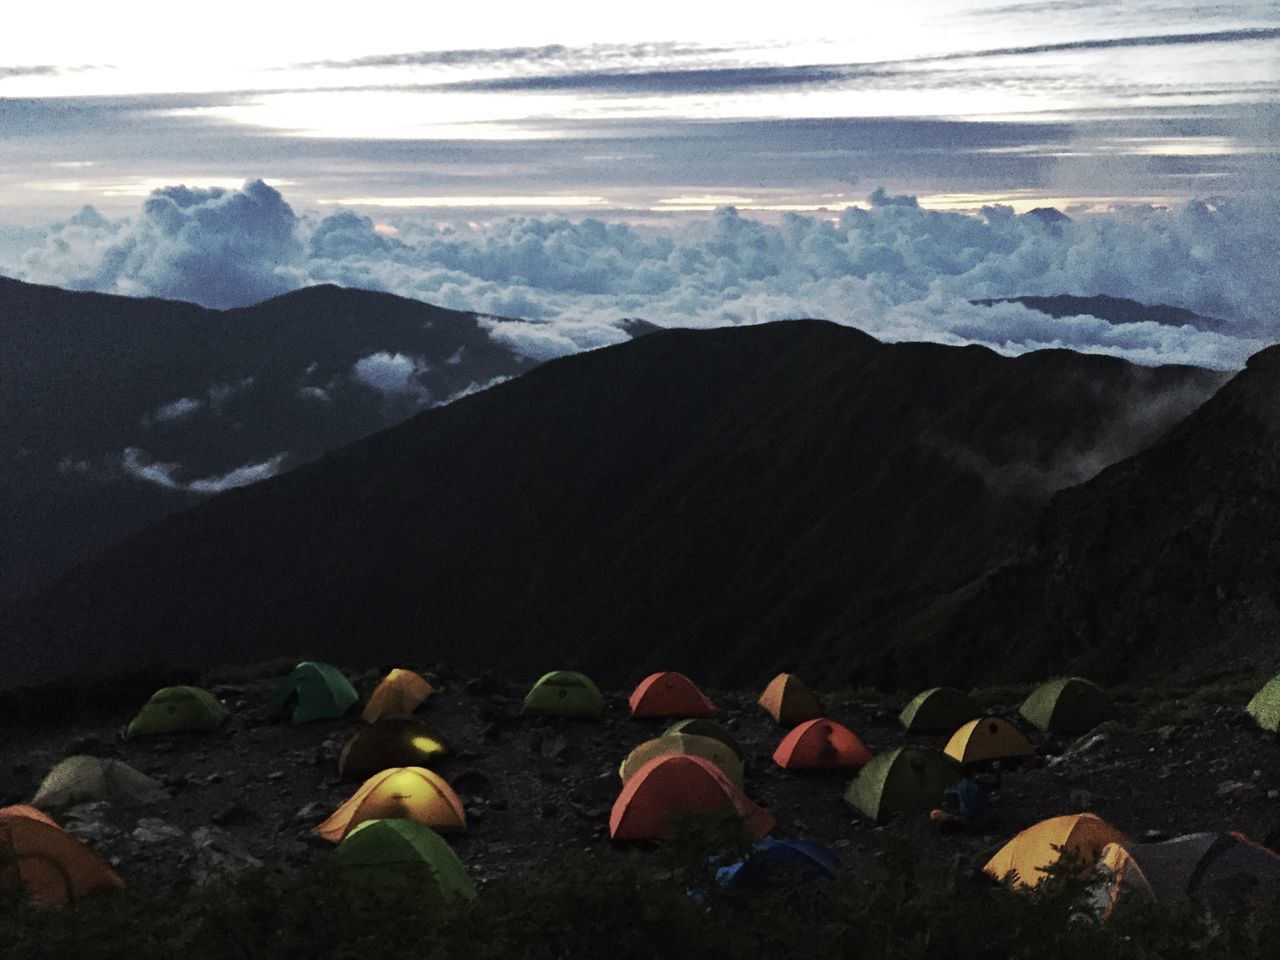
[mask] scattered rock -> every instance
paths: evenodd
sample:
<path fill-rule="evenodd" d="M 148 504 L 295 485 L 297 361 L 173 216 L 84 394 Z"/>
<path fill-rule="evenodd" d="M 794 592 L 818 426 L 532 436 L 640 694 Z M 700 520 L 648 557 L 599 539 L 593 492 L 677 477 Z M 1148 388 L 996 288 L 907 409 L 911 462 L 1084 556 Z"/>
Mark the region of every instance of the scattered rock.
<path fill-rule="evenodd" d="M 221 826 L 226 826 L 242 824 L 250 821 L 256 816 L 255 811 L 245 803 L 236 801 L 216 813 L 210 818 L 212 823 Z"/>
<path fill-rule="evenodd" d="M 192 874 L 197 884 L 203 884 L 220 875 L 260 865 L 261 861 L 224 831 L 209 827 L 200 827 L 190 835 L 196 851 Z"/>
<path fill-rule="evenodd" d="M 568 746 L 566 739 L 560 735 L 555 735 L 548 737 L 544 737 L 539 747 L 539 752 L 543 759 L 554 759 L 564 754 Z"/>
<path fill-rule="evenodd" d="M 1083 789 L 1075 789 L 1069 793 L 1069 805 L 1073 810 L 1082 811 L 1090 811 L 1097 807 L 1103 798 L 1094 792 Z"/>
<path fill-rule="evenodd" d="M 278 781 L 284 778 L 284 772 L 278 770 L 268 773 L 266 779 L 270 781 Z"/>
<path fill-rule="evenodd" d="M 329 805 L 321 801 L 317 800 L 308 803 L 299 809 L 294 815 L 294 819 L 303 822 L 317 822 L 329 815 Z"/>
<path fill-rule="evenodd" d="M 140 819 L 131 834 L 134 839 L 143 844 L 154 844 L 167 843 L 186 838 L 186 833 L 180 828 L 158 818 L 149 817 Z"/>
<path fill-rule="evenodd" d="M 1257 784 L 1244 781 L 1234 781 L 1229 780 L 1219 783 L 1216 793 L 1219 798 L 1236 797 L 1240 798 L 1253 794 L 1259 789 Z"/>

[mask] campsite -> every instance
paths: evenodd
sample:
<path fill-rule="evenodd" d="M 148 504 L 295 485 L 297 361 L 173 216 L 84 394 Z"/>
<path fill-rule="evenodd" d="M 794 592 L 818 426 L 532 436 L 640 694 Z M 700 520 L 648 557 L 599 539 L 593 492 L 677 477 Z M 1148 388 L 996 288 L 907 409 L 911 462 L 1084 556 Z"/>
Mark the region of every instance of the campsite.
<path fill-rule="evenodd" d="M 37 701 L 30 690 L 7 694 L 7 710 L 26 711 L 0 753 L 5 789 L 0 806 L 34 803 L 101 859 L 97 888 L 68 918 L 72 929 L 102 903 L 126 897 L 135 908 L 283 869 L 287 876 L 353 864 L 421 857 L 431 864 L 429 879 L 407 888 L 425 909 L 452 912 L 458 902 L 566 869 L 580 858 L 614 858 L 627 871 L 668 871 L 654 888 L 672 896 L 669 854 L 655 840 L 681 826 L 648 794 L 688 790 L 697 776 L 730 799 L 705 801 L 703 810 L 737 809 L 747 837 L 769 840 L 768 862 L 805 863 L 810 879 L 789 886 L 793 894 L 837 876 L 870 878 L 890 849 L 908 850 L 918 863 L 989 894 L 977 878 L 1010 839 L 1044 822 L 1088 813 L 1106 826 L 1090 856 L 1097 860 L 1110 839 L 1140 846 L 1106 848 L 1108 860 L 1151 864 L 1153 843 L 1187 835 L 1239 835 L 1260 842 L 1274 826 L 1280 791 L 1274 735 L 1245 710 L 1244 684 L 1204 690 L 1095 690 L 1096 724 L 1073 702 L 1072 733 L 1056 732 L 1035 685 L 974 690 L 969 701 L 983 716 L 950 735 L 907 731 L 920 709 L 873 690 L 810 690 L 795 680 L 807 706 L 819 702 L 824 717 L 791 726 L 777 722 L 778 700 L 760 691 L 701 690 L 687 678 L 641 682 L 636 691 L 597 691 L 588 679 L 555 673 L 552 684 L 461 675 L 440 664 L 391 672 L 276 663 L 185 678 L 209 696 L 177 695 L 175 710 L 187 718 L 187 731 L 139 733 L 137 720 L 176 696 L 129 698 L 150 676 L 125 678 L 94 707 L 61 689 L 65 716 L 53 698 Z M 1001 749 L 989 796 L 989 815 L 957 831 L 929 820 L 936 795 L 920 803 L 896 779 L 911 757 L 928 755 L 931 774 L 958 780 L 962 767 L 941 751 Z M 388 766 L 368 778 L 339 766 L 347 744 L 368 726 L 360 710 L 399 694 L 412 688 L 389 727 L 419 753 L 420 767 L 393 749 L 377 758 Z M 774 757 L 791 732 L 820 725 L 835 744 L 856 736 L 862 751 L 830 752 L 828 769 L 785 769 Z M 891 768 L 870 807 L 853 796 L 861 774 L 887 762 Z M 1040 878 L 1022 840 L 1020 884 L 1032 887 Z M 208 699 L 222 707 L 216 726 L 189 705 Z M 1129 865 L 1123 889 L 1149 889 L 1145 874 Z M 31 937 L 51 920 L 48 909 L 27 915 Z M 683 712 L 713 714 L 663 735 Z M 639 746 L 653 753 L 627 773 L 628 756 Z M 1280 881 L 1263 873 L 1259 890 L 1274 898 Z M 1272 856 L 1246 844 L 1244 852 L 1269 867 Z M 760 882 L 756 864 L 732 888 Z M 671 689 L 667 716 L 653 690 Z M 654 835 L 654 817 L 671 822 Z M 539 690 L 567 691 L 550 701 Z M 984 722 L 998 732 L 981 740 Z M 1023 712 L 1051 727 L 1040 731 Z"/>

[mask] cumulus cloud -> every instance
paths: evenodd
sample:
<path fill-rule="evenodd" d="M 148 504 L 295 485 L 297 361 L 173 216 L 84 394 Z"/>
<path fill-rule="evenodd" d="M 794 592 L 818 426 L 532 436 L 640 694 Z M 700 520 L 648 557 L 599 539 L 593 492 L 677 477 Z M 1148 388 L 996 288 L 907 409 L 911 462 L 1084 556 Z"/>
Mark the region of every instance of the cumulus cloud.
<path fill-rule="evenodd" d="M 1254 350 L 1277 339 L 1280 274 L 1275 269 L 1280 200 L 1263 195 L 1249 203 L 1236 200 L 1197 201 L 1171 208 L 1127 208 L 1060 218 L 993 205 L 973 214 L 923 209 L 913 196 L 877 189 L 867 203 L 825 216 L 788 215 L 766 223 L 729 208 L 671 226 L 640 226 L 594 218 L 512 217 L 489 223 L 448 225 L 407 213 L 395 216 L 396 236 L 386 236 L 370 218 L 351 211 L 297 217 L 275 190 L 255 180 L 240 191 L 158 190 L 135 220 L 105 225 L 88 218 L 58 226 L 27 261 L 27 279 L 108 290 L 190 297 L 211 305 L 245 304 L 290 287 L 326 282 L 385 291 L 494 317 L 519 317 L 536 323 L 485 322 L 491 336 L 538 360 L 623 341 L 622 318 L 640 316 L 663 326 L 715 326 L 814 316 L 859 327 L 882 339 L 984 344 L 1010 354 L 1047 346 L 1108 353 L 1147 363 L 1180 361 L 1234 369 Z M 1218 330 L 1107 322 L 1089 316 L 1052 318 L 1018 304 L 972 305 L 970 299 L 1056 294 L 1107 295 L 1181 307 L 1226 321 Z M 385 352 L 363 358 L 351 375 L 382 394 L 421 398 L 414 358 Z"/>
<path fill-rule="evenodd" d="M 305 273 L 300 269 L 303 249 L 297 234 L 297 217 L 279 193 L 258 179 L 233 192 L 219 188 L 197 189 L 177 185 L 154 191 L 144 204 L 141 214 L 126 223 L 104 225 L 83 214 L 54 228 L 45 243 L 30 253 L 23 264 L 26 279 L 76 288 L 138 296 L 147 295 L 192 301 L 214 307 L 239 306 L 283 293 L 305 282 Z"/>
<path fill-rule="evenodd" d="M 152 460 L 144 450 L 136 447 L 128 447 L 121 454 L 120 467 L 126 475 L 166 489 L 186 491 L 203 494 L 212 494 L 258 482 L 280 473 L 287 459 L 287 452 L 278 454 L 264 461 L 242 465 L 223 474 L 211 476 L 184 483 L 178 477 L 182 470 L 181 464 L 174 462 L 159 462 Z"/>
<path fill-rule="evenodd" d="M 400 353 L 381 351 L 361 358 L 353 364 L 352 375 L 357 382 L 378 392 L 389 398 L 407 398 L 426 403 L 431 397 L 419 377 L 427 368 L 423 360 Z"/>

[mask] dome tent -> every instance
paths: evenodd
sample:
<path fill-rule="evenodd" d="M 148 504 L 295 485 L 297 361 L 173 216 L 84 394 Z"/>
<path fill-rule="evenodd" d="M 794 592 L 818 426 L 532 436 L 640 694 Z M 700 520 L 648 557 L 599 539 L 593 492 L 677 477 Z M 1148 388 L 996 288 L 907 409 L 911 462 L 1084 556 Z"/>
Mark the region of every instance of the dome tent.
<path fill-rule="evenodd" d="M 125 734 L 126 739 L 142 736 L 187 732 L 208 732 L 216 729 L 229 717 L 229 712 L 216 696 L 204 689 L 191 686 L 174 686 L 161 689 L 154 694 L 130 723 Z"/>
<path fill-rule="evenodd" d="M 818 718 L 799 725 L 786 735 L 773 754 L 773 762 L 784 769 L 805 770 L 860 769 L 873 759 L 874 755 L 855 733 L 839 723 L 825 718 Z"/>
<path fill-rule="evenodd" d="M 925 813 L 940 802 L 947 787 L 960 779 L 960 767 L 955 761 L 938 751 L 914 747 L 900 747 L 879 755 L 864 766 L 845 791 L 845 800 L 875 823 L 884 823 L 897 814 Z"/>
<path fill-rule="evenodd" d="M 716 721 L 704 718 L 692 718 L 679 721 L 666 728 L 665 734 L 674 734 L 681 733 L 714 738 L 729 747 L 739 758 L 745 762 L 746 756 L 742 746 L 728 729 Z"/>
<path fill-rule="evenodd" d="M 983 868 L 984 872 L 1002 882 L 1012 877 L 1013 886 L 1020 888 L 1034 888 L 1047 877 L 1047 869 L 1069 854 L 1078 862 L 1083 871 L 1093 869 L 1107 843 L 1128 843 L 1128 837 L 1091 812 L 1051 818 L 1040 822 L 1017 834 L 998 851 Z"/>
<path fill-rule="evenodd" d="M 603 716 L 605 705 L 603 696 L 593 681 L 582 673 L 571 671 L 553 671 L 543 675 L 532 687 L 525 698 L 522 712 L 529 716 L 552 716 L 588 719 L 598 719 Z"/>
<path fill-rule="evenodd" d="M 405 767 L 385 770 L 371 777 L 327 819 L 311 831 L 316 835 L 335 843 L 340 841 L 360 822 L 376 819 L 409 819 L 441 832 L 466 832 L 466 815 L 460 798 L 440 775 L 424 768 Z"/>
<path fill-rule="evenodd" d="M 376 723 L 362 725 L 343 746 L 339 759 L 339 773 L 344 778 L 367 777 L 390 767 L 429 766 L 450 752 L 445 739 L 423 720 L 412 716 L 381 717 Z"/>
<path fill-rule="evenodd" d="M 909 733 L 951 733 L 965 723 L 980 716 L 980 710 L 966 694 L 954 687 L 936 687 L 921 692 L 906 705 L 899 716 L 899 721 Z"/>
<path fill-rule="evenodd" d="M 1008 759 L 1030 758 L 1035 756 L 1035 749 L 1025 735 L 1008 721 L 998 717 L 984 717 L 967 722 L 952 735 L 943 752 L 961 764 L 973 764 Z"/>
<path fill-rule="evenodd" d="M 358 694 L 347 678 L 335 668 L 327 664 L 304 660 L 283 680 L 268 707 L 268 715 L 272 717 L 284 717 L 287 713 L 292 724 L 340 718 L 358 701 Z"/>
<path fill-rule="evenodd" d="M 777 822 L 772 816 L 749 799 L 711 762 L 701 757 L 684 755 L 664 755 L 652 759 L 626 783 L 613 806 L 610 817 L 610 837 L 616 840 L 645 840 L 664 839 L 671 835 L 680 816 L 695 813 L 730 812 L 737 815 L 748 834 L 758 840 L 772 831 Z"/>
<path fill-rule="evenodd" d="M 690 678 L 681 673 L 668 671 L 651 674 L 638 684 L 628 699 L 632 716 L 636 718 L 660 717 L 707 718 L 715 715 L 718 711 L 713 702 L 703 694 Z"/>
<path fill-rule="evenodd" d="M 822 716 L 822 709 L 817 699 L 800 678 L 792 674 L 779 673 L 767 686 L 757 702 L 777 723 L 786 726 L 792 726 Z"/>
<path fill-rule="evenodd" d="M 119 888 L 124 885 L 119 876 L 85 844 L 62 829 L 47 815 L 30 806 L 18 805 L 0 808 L 0 891 L 23 888 L 35 904 L 43 906 L 65 906 L 91 893 Z"/>
<path fill-rule="evenodd" d="M 377 886 L 396 881 L 395 870 L 423 870 L 427 878 L 417 886 L 429 902 L 442 905 L 455 897 L 470 899 L 475 896 L 475 888 L 462 863 L 443 838 L 430 828 L 414 821 L 402 819 L 378 819 L 362 822 L 348 833 L 335 850 L 334 856 L 349 879 L 371 886 Z"/>
<path fill-rule="evenodd" d="M 1077 734 L 1086 733 L 1105 721 L 1116 719 L 1118 715 L 1112 701 L 1101 688 L 1086 679 L 1075 677 L 1066 677 L 1046 682 L 1031 693 L 1019 709 L 1020 714 L 1038 729 L 1047 733 Z"/>
<path fill-rule="evenodd" d="M 430 683 L 414 671 L 395 667 L 379 683 L 372 693 L 360 716 L 367 723 L 373 724 L 382 717 L 410 715 L 435 691 Z"/>
<path fill-rule="evenodd" d="M 624 784 L 651 760 L 658 756 L 671 755 L 699 756 L 710 761 L 740 790 L 743 786 L 743 764 L 736 754 L 720 741 L 713 738 L 689 734 L 668 734 L 641 743 L 626 758 L 620 766 L 619 773 Z"/>
<path fill-rule="evenodd" d="M 76 755 L 64 759 L 54 766 L 42 781 L 31 804 L 42 810 L 58 810 L 82 803 L 102 800 L 131 803 L 151 803 L 169 799 L 168 795 L 159 782 L 118 760 L 82 755 Z"/>
<path fill-rule="evenodd" d="M 1248 713 L 1262 729 L 1273 733 L 1280 730 L 1280 676 L 1276 676 L 1266 683 L 1250 700 L 1246 707 Z"/>

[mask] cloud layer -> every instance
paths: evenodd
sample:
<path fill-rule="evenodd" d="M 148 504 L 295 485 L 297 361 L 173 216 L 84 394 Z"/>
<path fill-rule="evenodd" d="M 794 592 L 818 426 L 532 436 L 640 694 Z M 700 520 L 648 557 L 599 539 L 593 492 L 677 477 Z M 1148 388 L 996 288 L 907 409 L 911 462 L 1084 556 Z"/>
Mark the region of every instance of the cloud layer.
<path fill-rule="evenodd" d="M 1261 345 L 1276 341 L 1280 277 L 1275 269 L 1280 202 L 1197 201 L 1172 209 L 1133 208 L 1056 220 L 992 205 L 976 216 L 923 209 L 910 197 L 875 191 L 867 204 L 824 217 L 787 215 L 778 222 L 755 220 L 729 207 L 673 227 L 644 227 L 593 219 L 515 217 L 484 224 L 448 227 L 409 213 L 380 224 L 353 211 L 297 216 L 278 191 L 257 180 L 238 190 L 167 188 L 154 192 L 137 217 L 118 223 L 83 214 L 59 226 L 13 270 L 25 279 L 105 292 L 174 297 L 218 307 L 243 305 L 307 284 L 330 282 L 392 292 L 459 309 L 536 321 L 530 324 L 491 323 L 491 334 L 540 359 L 624 340 L 623 317 L 642 317 L 664 326 L 712 326 L 814 316 L 857 326 L 881 338 L 985 344 L 1010 353 L 1052 345 L 1115 354 L 1146 362 L 1191 362 L 1231 369 Z M 1051 318 L 1017 304 L 971 305 L 969 299 L 1061 294 L 1116 296 L 1182 307 L 1227 321 L 1220 332 L 1147 323 L 1115 324 L 1089 317 Z M 412 357 L 374 353 L 352 371 L 356 379 L 388 395 L 414 390 L 416 371 Z"/>

